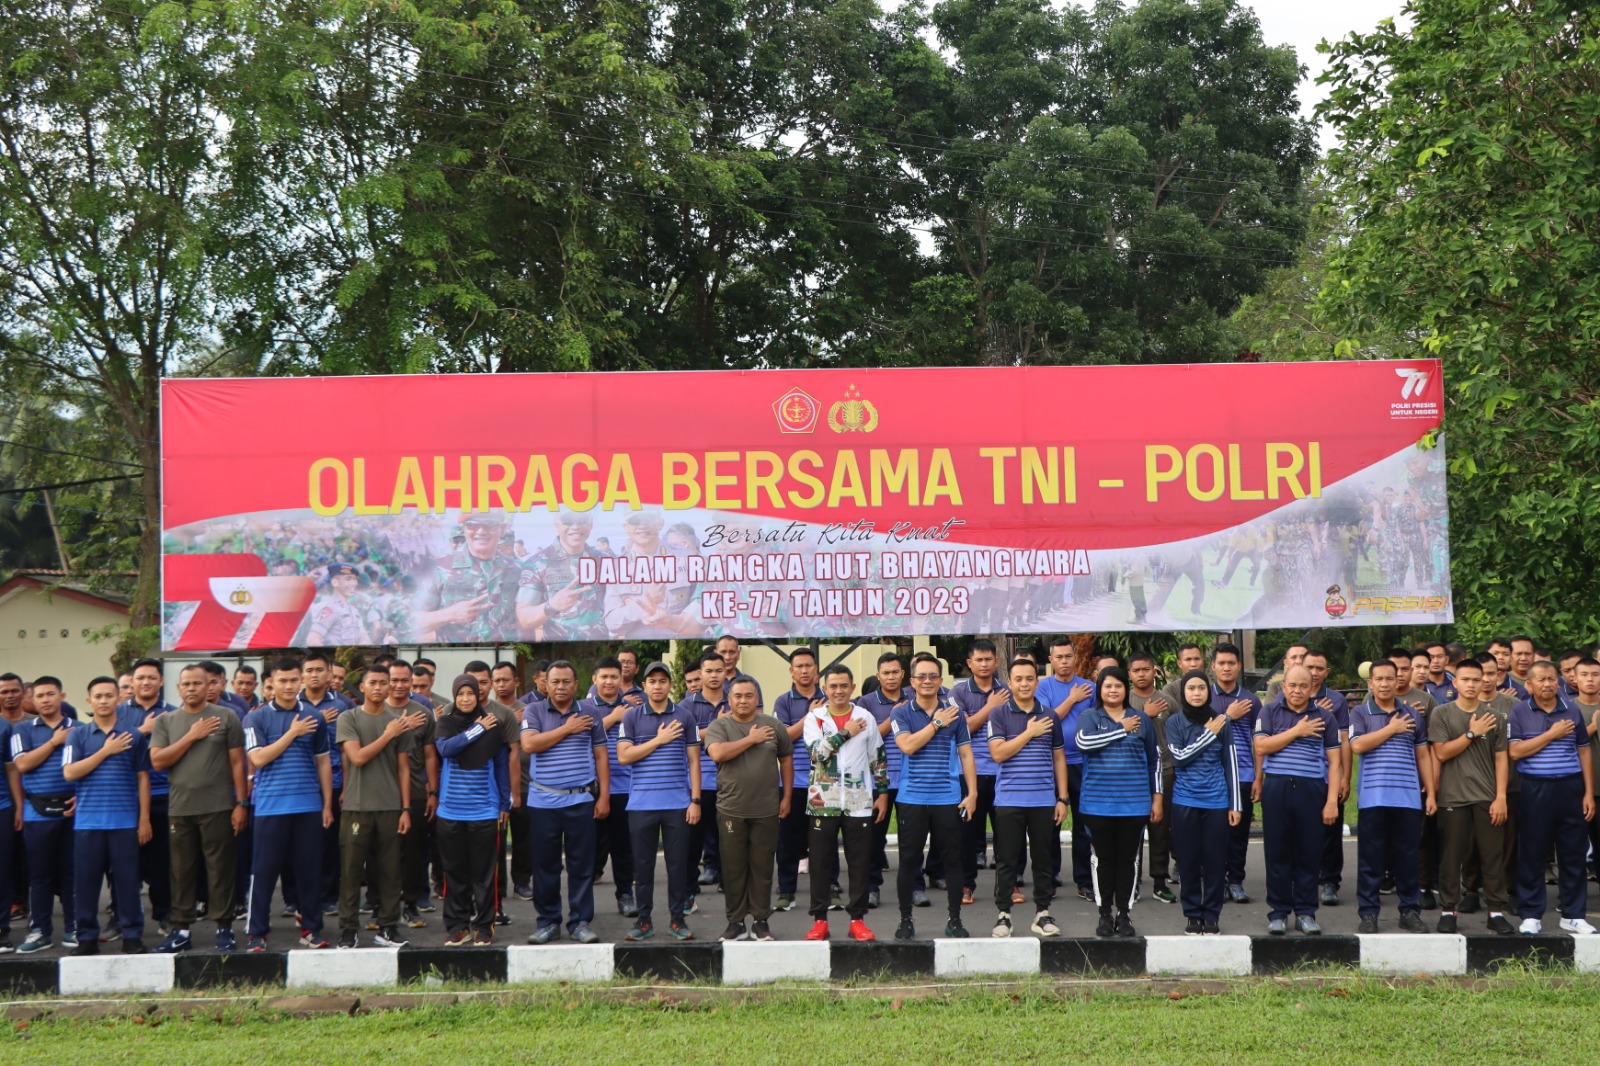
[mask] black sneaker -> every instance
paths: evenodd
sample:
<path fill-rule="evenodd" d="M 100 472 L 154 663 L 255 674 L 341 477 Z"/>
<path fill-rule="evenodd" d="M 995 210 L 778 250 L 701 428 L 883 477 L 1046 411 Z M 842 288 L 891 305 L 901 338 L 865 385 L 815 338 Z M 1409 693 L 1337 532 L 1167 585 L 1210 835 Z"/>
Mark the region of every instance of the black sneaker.
<path fill-rule="evenodd" d="M 379 947 L 403 948 L 409 946 L 409 941 L 400 931 L 397 926 L 388 926 L 378 932 L 374 940 L 375 944 Z"/>
<path fill-rule="evenodd" d="M 916 936 L 914 924 L 910 918 L 905 918 L 899 924 L 894 935 L 894 940 L 905 941 L 914 940 Z"/>
<path fill-rule="evenodd" d="M 1089 902 L 1094 902 L 1095 898 L 1093 893 L 1092 886 L 1080 885 L 1076 889 L 1078 898 L 1082 899 Z"/>
<path fill-rule="evenodd" d="M 960 919 L 951 919 L 947 924 L 945 928 L 944 934 L 946 938 L 969 938 L 970 934 Z"/>
<path fill-rule="evenodd" d="M 1197 918 L 1189 918 L 1186 923 L 1184 931 L 1185 935 L 1194 936 L 1198 936 L 1203 934 L 1203 924 L 1201 920 Z"/>
<path fill-rule="evenodd" d="M 502 910 L 497 910 L 494 917 L 493 921 L 495 925 L 509 925 L 512 921 L 511 917 Z"/>
<path fill-rule="evenodd" d="M 1515 933 L 1515 929 L 1507 918 L 1501 914 L 1497 914 L 1490 917 L 1487 924 L 1489 929 L 1493 932 L 1500 935 L 1507 935 Z"/>
<path fill-rule="evenodd" d="M 1096 929 L 1096 936 L 1104 938 L 1108 938 L 1114 936 L 1116 932 L 1115 924 L 1111 915 L 1103 912 L 1100 916 Z"/>
<path fill-rule="evenodd" d="M 1120 938 L 1131 938 L 1137 935 L 1135 928 L 1132 923 L 1128 914 L 1124 913 L 1117 916 L 1115 924 L 1115 935 Z"/>
<path fill-rule="evenodd" d="M 421 928 L 425 927 L 427 923 L 421 916 L 416 906 L 412 905 L 403 909 L 402 914 L 402 923 L 411 928 Z"/>
<path fill-rule="evenodd" d="M 355 949 L 360 947 L 359 935 L 355 930 L 345 932 L 341 932 L 336 939 L 335 946 L 338 949 Z"/>
<path fill-rule="evenodd" d="M 743 922 L 735 922 L 729 924 L 719 939 L 724 942 L 739 941 L 746 939 L 746 929 Z"/>
<path fill-rule="evenodd" d="M 138 938 L 124 938 L 121 949 L 123 954 L 147 954 L 149 950 L 143 940 Z"/>
<path fill-rule="evenodd" d="M 75 956 L 97 956 L 100 952 L 100 945 L 97 938 L 82 938 L 71 952 Z"/>
<path fill-rule="evenodd" d="M 1215 921 L 1206 921 L 1202 923 L 1202 935 L 1220 935 L 1220 929 L 1219 924 Z"/>
<path fill-rule="evenodd" d="M 1385 876 L 1380 883 L 1379 892 L 1383 895 L 1393 895 L 1396 891 L 1396 884 L 1393 876 Z"/>
<path fill-rule="evenodd" d="M 771 932 L 767 921 L 761 920 L 753 920 L 747 939 L 760 942 L 772 942 L 775 938 Z"/>
<path fill-rule="evenodd" d="M 1411 933 L 1428 933 L 1427 927 L 1421 918 L 1420 913 L 1415 910 L 1402 913 L 1399 924 L 1401 930 Z"/>
<path fill-rule="evenodd" d="M 1378 917 L 1369 915 L 1361 917 L 1358 928 L 1358 933 L 1367 934 L 1375 934 L 1379 932 Z"/>
<path fill-rule="evenodd" d="M 1435 892 L 1431 889 L 1424 888 L 1419 893 L 1420 910 L 1431 910 L 1439 908 Z"/>
<path fill-rule="evenodd" d="M 1457 931 L 1457 917 L 1455 913 L 1449 912 L 1443 912 L 1440 916 L 1437 922 L 1437 932 L 1444 934 L 1455 934 Z M 1507 925 L 1509 931 L 1509 922 Z"/>
<path fill-rule="evenodd" d="M 1481 901 L 1478 894 L 1469 892 L 1464 894 L 1460 902 L 1458 909 L 1458 913 L 1469 914 L 1477 913 L 1481 908 Z"/>
<path fill-rule="evenodd" d="M 1151 895 L 1156 899 L 1164 903 L 1169 904 L 1175 903 L 1177 898 L 1165 882 L 1160 882 L 1155 885 Z"/>

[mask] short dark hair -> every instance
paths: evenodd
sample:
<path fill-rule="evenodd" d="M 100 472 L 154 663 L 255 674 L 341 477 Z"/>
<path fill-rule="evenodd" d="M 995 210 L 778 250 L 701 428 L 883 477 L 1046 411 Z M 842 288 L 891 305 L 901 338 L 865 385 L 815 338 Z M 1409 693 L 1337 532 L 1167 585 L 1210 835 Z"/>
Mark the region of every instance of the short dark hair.
<path fill-rule="evenodd" d="M 130 668 L 130 673 L 142 667 L 147 666 L 152 667 L 160 673 L 164 673 L 164 664 L 162 660 L 152 657 L 141 657 L 133 662 Z"/>
<path fill-rule="evenodd" d="M 731 690 L 741 684 L 751 686 L 759 691 L 757 684 L 753 678 L 746 676 L 741 676 L 733 681 L 729 686 L 728 690 L 731 695 Z"/>
<path fill-rule="evenodd" d="M 810 647 L 801 647 L 789 654 L 789 660 L 791 664 L 798 657 L 806 657 L 811 659 L 814 663 L 818 661 L 816 653 Z"/>
<path fill-rule="evenodd" d="M 603 656 L 594 663 L 593 671 L 597 673 L 602 670 L 608 669 L 617 670 L 620 674 L 621 668 L 620 662 L 615 656 Z"/>
<path fill-rule="evenodd" d="M 1058 647 L 1072 647 L 1076 652 L 1076 645 L 1070 636 L 1065 635 L 1061 635 L 1051 639 L 1047 646 L 1048 651 L 1053 651 Z"/>
<path fill-rule="evenodd" d="M 1038 664 L 1031 659 L 1018 657 L 1011 660 L 1008 666 L 1008 673 L 1019 666 L 1026 666 L 1032 668 L 1037 675 L 1038 671 Z"/>
<path fill-rule="evenodd" d="M 92 692 L 95 687 L 100 684 L 110 684 L 115 687 L 118 686 L 118 680 L 105 675 L 99 675 L 92 679 L 86 687 L 86 692 Z"/>
<path fill-rule="evenodd" d="M 1411 650 L 1410 657 L 1414 664 L 1416 659 L 1421 658 L 1431 660 L 1431 653 L 1425 648 L 1418 648 Z"/>
<path fill-rule="evenodd" d="M 1577 667 L 1600 667 L 1600 661 L 1593 657 L 1585 655 L 1580 657 L 1579 661 L 1574 665 Z"/>
<path fill-rule="evenodd" d="M 513 662 L 501 660 L 493 664 L 492 672 L 502 669 L 508 669 L 516 674 L 517 668 Z"/>
<path fill-rule="evenodd" d="M 1411 657 L 1411 653 L 1405 649 L 1398 646 L 1392 646 L 1382 654 L 1384 659 L 1405 659 L 1409 661 Z"/>
<path fill-rule="evenodd" d="M 1156 663 L 1153 655 L 1144 651 L 1136 651 L 1129 657 L 1128 664 L 1129 667 L 1136 663 L 1143 662 L 1149 662 L 1152 666 Z"/>
<path fill-rule="evenodd" d="M 29 687 L 36 688 L 41 685 L 53 686 L 59 691 L 64 691 L 63 685 L 59 678 L 51 675 L 42 675 L 31 682 Z"/>
<path fill-rule="evenodd" d="M 879 667 L 891 663 L 900 664 L 904 670 L 905 664 L 897 652 L 885 652 L 878 657 L 876 665 Z"/>
<path fill-rule="evenodd" d="M 533 662 L 531 666 L 531 670 L 533 674 L 537 674 L 547 672 L 551 664 L 549 660 L 540 659 Z"/>
<path fill-rule="evenodd" d="M 570 661 L 563 659 L 558 659 L 551 662 L 547 668 L 547 672 L 553 671 L 557 669 L 565 669 L 572 672 L 576 678 L 576 669 Z"/>
<path fill-rule="evenodd" d="M 300 672 L 302 664 L 300 660 L 292 657 L 285 656 L 274 661 L 272 668 L 272 673 L 283 672 Z"/>
<path fill-rule="evenodd" d="M 1530 675 L 1533 669 L 1546 668 L 1556 673 L 1556 665 L 1547 661 L 1539 661 L 1534 663 L 1530 669 Z"/>
<path fill-rule="evenodd" d="M 1511 640 L 1503 637 L 1496 637 L 1489 640 L 1485 646 L 1485 652 L 1498 645 L 1503 646 L 1509 651 L 1511 648 Z"/>
<path fill-rule="evenodd" d="M 623 645 L 617 649 L 615 654 L 619 661 L 623 655 L 632 655 L 637 663 L 639 657 L 637 650 L 627 645 Z"/>
<path fill-rule="evenodd" d="M 391 660 L 388 664 L 388 669 L 392 670 L 397 667 L 405 669 L 409 672 L 413 670 L 412 663 L 398 657 Z"/>
<path fill-rule="evenodd" d="M 486 661 L 475 659 L 467 663 L 463 668 L 463 673 L 471 674 L 480 672 L 485 673 L 491 673 L 490 665 Z"/>
<path fill-rule="evenodd" d="M 707 648 L 702 652 L 697 661 L 702 664 L 713 661 L 719 664 L 725 663 L 722 656 L 716 652 L 714 648 Z"/>
<path fill-rule="evenodd" d="M 842 663 L 834 663 L 824 670 L 823 674 L 824 680 L 832 676 L 842 674 L 854 681 L 854 677 L 853 673 L 848 666 Z"/>
<path fill-rule="evenodd" d="M 375 673 L 382 674 L 387 680 L 388 674 L 388 667 L 375 662 L 365 666 L 363 670 L 363 680 L 368 676 Z"/>
<path fill-rule="evenodd" d="M 929 662 L 937 667 L 942 677 L 943 665 L 937 657 L 928 652 L 918 652 L 912 656 L 911 663 L 911 671 L 914 671 L 918 663 Z"/>
<path fill-rule="evenodd" d="M 1285 647 L 1285 656 L 1287 656 L 1288 652 L 1296 648 L 1300 648 L 1306 651 L 1310 650 L 1309 645 L 1302 641 L 1294 641 Z"/>
<path fill-rule="evenodd" d="M 1218 643 L 1213 649 L 1212 654 L 1213 661 L 1224 655 L 1230 655 L 1237 660 L 1242 661 L 1242 653 L 1240 648 L 1236 645 L 1230 642 Z"/>
<path fill-rule="evenodd" d="M 211 676 L 217 676 L 226 677 L 226 670 L 220 663 L 210 660 L 206 660 L 195 664 Z"/>
<path fill-rule="evenodd" d="M 1564 661 L 1568 659 L 1580 659 L 1584 657 L 1584 653 L 1574 649 L 1569 649 L 1560 653 L 1557 657 L 1558 662 Z"/>
<path fill-rule="evenodd" d="M 971 642 L 969 649 L 969 657 L 980 652 L 987 652 L 991 654 L 998 655 L 998 651 L 997 647 L 993 641 L 986 638 L 977 638 Z"/>
<path fill-rule="evenodd" d="M 320 661 L 330 666 L 332 661 L 326 653 L 317 650 L 307 651 L 307 653 L 301 660 L 302 667 L 306 664 L 316 661 Z"/>
<path fill-rule="evenodd" d="M 1436 648 L 1442 651 L 1447 651 L 1446 645 L 1440 641 L 1433 641 L 1421 646 L 1430 653 Z"/>
<path fill-rule="evenodd" d="M 717 637 L 713 643 L 713 647 L 720 644 L 725 641 L 731 640 L 737 645 L 740 643 L 737 637 L 728 633 L 723 633 Z"/>
<path fill-rule="evenodd" d="M 1475 658 L 1481 667 L 1492 663 L 1498 670 L 1499 665 L 1498 660 L 1490 651 L 1485 651 L 1478 654 Z"/>
<path fill-rule="evenodd" d="M 1481 674 L 1483 665 L 1477 658 L 1467 658 L 1456 663 L 1454 669 L 1458 672 L 1463 669 L 1473 669 L 1478 670 Z"/>
<path fill-rule="evenodd" d="M 0 673 L 0 682 L 11 681 L 17 682 L 19 686 L 23 684 L 22 678 L 18 675 L 12 672 Z"/>
<path fill-rule="evenodd" d="M 253 667 L 247 664 L 241 664 L 236 667 L 235 674 L 240 676 L 240 674 L 252 677 L 259 677 L 258 671 Z"/>
<path fill-rule="evenodd" d="M 1193 650 L 1203 652 L 1202 648 L 1198 643 L 1192 642 L 1185 642 L 1178 647 L 1177 652 L 1180 656 L 1184 651 Z"/>
<path fill-rule="evenodd" d="M 1398 675 L 1398 666 L 1392 661 L 1386 658 L 1373 661 L 1369 668 L 1369 678 L 1373 672 L 1381 668 L 1386 667 L 1393 671 Z"/>
<path fill-rule="evenodd" d="M 1514 648 L 1514 645 L 1519 642 L 1525 642 L 1537 649 L 1536 641 L 1531 636 L 1523 635 L 1513 636 L 1508 643 L 1508 647 Z"/>
<path fill-rule="evenodd" d="M 419 657 L 413 661 L 413 668 L 420 666 L 426 666 L 437 672 L 437 664 L 431 658 Z"/>

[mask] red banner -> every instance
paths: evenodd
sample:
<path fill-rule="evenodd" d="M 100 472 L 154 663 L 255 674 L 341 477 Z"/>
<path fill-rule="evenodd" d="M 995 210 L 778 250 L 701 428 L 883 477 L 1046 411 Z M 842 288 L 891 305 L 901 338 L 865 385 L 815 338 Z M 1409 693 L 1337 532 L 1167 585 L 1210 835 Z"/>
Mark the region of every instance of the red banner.
<path fill-rule="evenodd" d="M 1443 488 L 1442 391 L 1437 361 L 1220 365 L 178 380 L 163 382 L 166 647 L 187 650 L 282 645 L 286 628 L 305 643 L 484 642 L 709 635 L 826 636 L 926 632 L 1183 629 L 1450 620 L 1447 525 Z"/>

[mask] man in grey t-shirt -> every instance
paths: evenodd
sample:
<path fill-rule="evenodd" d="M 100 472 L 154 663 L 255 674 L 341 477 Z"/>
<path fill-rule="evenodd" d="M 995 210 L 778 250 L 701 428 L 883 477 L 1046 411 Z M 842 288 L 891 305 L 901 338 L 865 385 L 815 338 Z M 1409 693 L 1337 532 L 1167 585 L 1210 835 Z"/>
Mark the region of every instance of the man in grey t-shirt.
<path fill-rule="evenodd" d="M 364 702 L 359 709 L 339 715 L 334 736 L 344 761 L 344 779 L 340 821 L 341 864 L 338 948 L 358 947 L 359 902 L 364 878 L 377 896 L 375 915 L 379 928 L 374 942 L 381 947 L 404 947 L 409 942 L 399 931 L 400 912 L 401 838 L 410 831 L 410 759 L 414 744 L 413 731 L 421 725 L 419 714 L 400 715 L 387 705 L 391 677 L 386 666 L 367 666 L 360 687 Z"/>
<path fill-rule="evenodd" d="M 788 812 L 791 790 L 779 786 L 792 780 L 792 742 L 785 727 L 774 716 L 757 713 L 759 697 L 755 681 L 742 677 L 734 681 L 728 692 L 730 714 L 715 718 L 703 734 L 708 755 L 718 766 L 718 800 L 716 816 L 728 926 L 720 939 L 725 941 L 746 939 L 745 914 L 754 919 L 747 937 L 756 940 L 773 940 L 767 923 L 772 909 L 772 885 L 780 821 Z"/>
<path fill-rule="evenodd" d="M 244 743 L 241 721 L 232 709 L 206 703 L 208 675 L 200 665 L 187 666 L 179 675 L 180 710 L 155 717 L 150 738 L 152 767 L 167 773 L 169 785 L 170 868 L 173 894 L 172 930 L 155 951 L 163 953 L 186 952 L 191 946 L 190 927 L 197 918 L 197 883 L 202 860 L 207 873 L 207 919 L 217 923 L 216 948 L 228 952 L 235 947 L 232 925 L 236 894 L 236 836 L 246 825 Z"/>

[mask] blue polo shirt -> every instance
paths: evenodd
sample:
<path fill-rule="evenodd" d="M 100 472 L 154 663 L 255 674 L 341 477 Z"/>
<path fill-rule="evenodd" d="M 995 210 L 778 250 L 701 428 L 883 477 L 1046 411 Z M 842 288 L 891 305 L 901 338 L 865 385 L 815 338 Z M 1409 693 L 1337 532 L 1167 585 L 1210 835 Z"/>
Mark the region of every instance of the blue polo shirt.
<path fill-rule="evenodd" d="M 63 765 L 91 757 L 99 752 L 113 733 L 129 733 L 134 741 L 126 751 L 108 757 L 77 782 L 74 830 L 79 831 L 137 830 L 139 819 L 138 773 L 150 771 L 148 739 L 135 730 L 127 730 L 120 721 L 115 722 L 108 733 L 92 720 L 75 726 L 62 750 Z"/>
<path fill-rule="evenodd" d="M 890 702 L 880 688 L 858 700 L 857 704 L 868 710 L 880 726 L 885 722 L 891 721 L 893 709 L 915 699 L 914 694 L 908 689 L 903 688 L 898 699 Z M 886 756 L 890 790 L 897 790 L 901 787 L 904 756 L 893 742 L 892 736 L 885 738 Z"/>
<path fill-rule="evenodd" d="M 247 752 L 270 746 L 283 737 L 296 717 L 303 717 L 314 721 L 317 727 L 313 732 L 297 738 L 273 761 L 254 770 L 253 806 L 256 816 L 277 816 L 321 812 L 323 804 L 317 759 L 328 755 L 331 748 L 328 724 L 302 700 L 293 710 L 285 710 L 274 701 L 263 705 L 248 715 L 244 721 L 245 747 Z"/>
<path fill-rule="evenodd" d="M 145 708 L 135 700 L 131 699 L 119 704 L 116 709 L 118 729 L 136 732 L 150 713 L 162 714 L 172 712 L 178 708 L 161 698 L 149 708 Z M 150 769 L 150 790 L 152 798 L 166 796 L 170 793 L 167 772 Z"/>
<path fill-rule="evenodd" d="M 1453 673 L 1446 671 L 1444 682 L 1436 683 L 1430 680 L 1425 682 L 1423 688 L 1440 704 L 1454 702 L 1458 696 Z"/>
<path fill-rule="evenodd" d="M 1035 696 L 1037 701 L 1053 711 L 1058 705 L 1069 697 L 1073 688 L 1080 683 L 1088 686 L 1088 694 L 1072 704 L 1061 720 L 1065 760 L 1069 765 L 1084 763 L 1084 757 L 1076 739 L 1079 726 L 1083 713 L 1097 705 L 1093 685 L 1086 680 L 1075 676 L 1063 683 L 1052 674 L 1040 680 Z"/>
<path fill-rule="evenodd" d="M 773 710 L 773 716 L 786 727 L 791 727 L 802 722 L 808 713 L 813 699 L 824 698 L 820 686 L 808 697 L 792 686 L 789 691 L 778 697 Z M 793 745 L 793 770 L 791 788 L 805 789 L 809 786 L 810 764 L 809 751 L 803 743 L 797 740 Z"/>
<path fill-rule="evenodd" d="M 67 781 L 62 774 L 62 749 L 57 749 L 38 767 L 20 775 L 24 796 L 47 796 L 76 793 L 76 783 Z M 11 758 L 48 745 L 54 730 L 37 717 L 29 717 L 10 726 L 9 751 Z M 47 818 L 37 813 L 32 804 L 23 802 L 24 822 L 51 822 L 59 819 Z M 74 724 L 62 718 L 68 730 L 74 728 Z"/>
<path fill-rule="evenodd" d="M 1151 796 L 1159 790 L 1159 761 L 1153 724 L 1144 712 L 1130 708 L 1125 713 L 1140 720 L 1139 730 L 1131 734 L 1102 707 L 1096 705 L 1081 715 L 1078 727 L 1077 742 L 1083 753 L 1083 775 L 1080 793 L 1079 810 L 1086 815 L 1127 817 L 1148 816 L 1151 811 Z"/>
<path fill-rule="evenodd" d="M 978 688 L 973 678 L 969 677 L 956 684 L 951 694 L 956 703 L 969 718 L 980 710 L 995 690 L 1010 691 L 997 675 L 992 680 L 990 689 L 984 690 Z M 972 731 L 969 724 L 976 774 L 980 776 L 996 776 L 998 768 L 987 745 L 991 734 L 987 725 Z"/>
<path fill-rule="evenodd" d="M 700 740 L 698 726 L 692 713 L 680 705 L 669 705 L 660 713 L 655 712 L 647 701 L 643 706 L 631 708 L 620 723 L 618 739 L 633 744 L 650 743 L 669 722 L 678 721 L 682 728 L 680 738 L 653 750 L 631 765 L 633 790 L 629 802 L 630 811 L 685 810 L 691 799 L 689 768 L 689 758 L 699 759 Z"/>
<path fill-rule="evenodd" d="M 1311 702 L 1314 707 L 1318 705 L 1318 701 L 1327 698 L 1331 703 L 1333 708 L 1331 713 L 1334 721 L 1340 731 L 1348 731 L 1350 727 L 1350 719 L 1348 702 L 1342 693 L 1334 689 L 1330 689 L 1324 684 L 1318 691 L 1311 696 Z"/>
<path fill-rule="evenodd" d="M 936 731 L 926 745 L 910 756 L 900 753 L 901 773 L 897 803 L 946 806 L 957 804 L 962 796 L 958 749 L 973 746 L 964 713 L 948 728 Z M 893 706 L 890 717 L 891 733 L 888 743 L 889 749 L 899 752 L 894 737 L 918 733 L 926 729 L 933 718 L 913 699 Z"/>
<path fill-rule="evenodd" d="M 1551 741 L 1533 755 L 1515 761 L 1517 772 L 1524 777 L 1545 779 L 1565 777 L 1582 773 L 1577 750 L 1589 742 L 1583 714 L 1570 702 L 1558 696 L 1555 708 L 1547 714 L 1531 700 L 1523 700 L 1510 710 L 1508 722 L 1508 737 L 1512 742 L 1537 738 L 1564 717 L 1574 722 L 1575 729 L 1567 736 Z"/>
<path fill-rule="evenodd" d="M 1252 740 L 1262 704 L 1258 696 L 1241 685 L 1231 692 L 1224 692 L 1218 684 L 1212 683 L 1211 709 L 1216 713 L 1224 714 L 1230 705 L 1241 698 L 1251 702 L 1251 709 L 1239 720 L 1230 723 L 1231 728 L 1225 731 L 1232 737 L 1237 763 L 1237 781 L 1245 783 L 1253 783 L 1255 776 Z M 1182 708 L 1176 708 L 1173 716 L 1182 715 Z M 1169 737 L 1168 745 L 1170 750 L 1172 744 Z"/>
<path fill-rule="evenodd" d="M 1294 713 L 1281 699 L 1265 707 L 1257 719 L 1256 736 L 1274 736 L 1295 727 L 1303 717 L 1321 718 L 1325 726 L 1321 736 L 1298 737 L 1281 750 L 1265 756 L 1263 764 L 1264 774 L 1308 777 L 1326 782 L 1329 776 L 1326 749 L 1340 747 L 1339 728 L 1333 715 L 1312 703 L 1303 715 Z"/>
<path fill-rule="evenodd" d="M 332 707 L 341 714 L 354 708 L 352 704 L 330 688 L 326 690 L 323 698 L 313 703 L 302 690 L 298 700 L 302 707 L 315 712 L 320 716 Z M 329 750 L 333 790 L 337 793 L 343 786 L 342 757 L 338 743 L 333 743 Z M 330 738 L 336 736 L 337 717 L 333 723 L 325 723 Z"/>
<path fill-rule="evenodd" d="M 1181 711 L 1166 718 L 1166 739 L 1174 766 L 1173 803 L 1192 808 L 1214 810 L 1240 810 L 1240 763 L 1233 738 L 1245 719 L 1236 722 L 1225 720 L 1220 733 L 1214 735 L 1201 723 L 1192 722 Z"/>
<path fill-rule="evenodd" d="M 1362 754 L 1359 759 L 1358 808 L 1389 807 L 1420 810 L 1422 785 L 1417 766 L 1417 749 L 1427 743 L 1427 728 L 1421 716 L 1414 708 L 1397 702 L 1396 711 L 1410 716 L 1413 721 L 1414 731 L 1389 737 L 1377 747 Z M 1380 708 L 1369 698 L 1351 712 L 1351 738 L 1386 729 L 1392 716 Z"/>
<path fill-rule="evenodd" d="M 991 714 L 988 724 L 990 740 L 1007 740 L 1021 736 L 1031 718 L 1047 719 L 1052 729 L 1031 739 L 1009 760 L 997 764 L 995 806 L 1054 807 L 1058 795 L 1053 768 L 1053 753 L 1064 746 L 1061 723 L 1050 709 L 1036 700 L 1032 712 L 1024 712 L 1010 699 Z"/>
<path fill-rule="evenodd" d="M 1529 699 L 1529 693 L 1526 687 L 1508 673 L 1507 673 L 1496 687 L 1499 692 L 1506 692 L 1512 695 L 1519 701 Z"/>
<path fill-rule="evenodd" d="M 583 789 L 597 781 L 593 749 L 607 747 L 606 734 L 593 708 L 586 708 L 583 701 L 574 701 L 565 714 L 560 713 L 549 703 L 535 703 L 524 710 L 521 734 L 536 734 L 561 729 L 570 718 L 581 713 L 589 715 L 594 721 L 588 731 L 564 737 L 552 747 L 538 753 L 532 762 L 527 798 L 528 807 L 544 809 L 556 809 L 593 802 L 594 798 L 588 791 L 566 791 Z"/>
<path fill-rule="evenodd" d="M 703 735 L 715 719 L 729 707 L 724 691 L 724 697 L 714 704 L 701 693 L 692 694 L 679 703 L 679 707 L 687 710 L 693 715 L 699 735 Z M 700 758 L 702 791 L 716 791 L 718 766 L 710 757 L 706 747 L 702 747 Z M 804 746 L 797 741 L 794 746 L 797 750 Z"/>
<path fill-rule="evenodd" d="M 632 768 L 621 764 L 617 757 L 617 741 L 621 726 L 620 722 L 604 730 L 608 749 L 609 791 L 611 795 L 628 795 L 631 787 Z M 598 722 L 603 722 L 606 717 L 624 702 L 619 694 L 617 702 L 609 703 L 596 696 L 582 702 L 586 705 L 585 713 L 589 714 Z"/>

